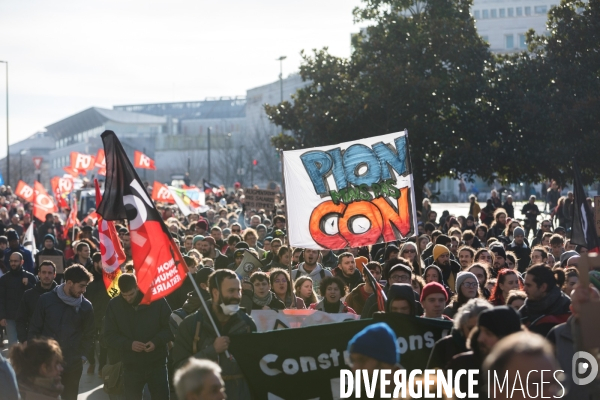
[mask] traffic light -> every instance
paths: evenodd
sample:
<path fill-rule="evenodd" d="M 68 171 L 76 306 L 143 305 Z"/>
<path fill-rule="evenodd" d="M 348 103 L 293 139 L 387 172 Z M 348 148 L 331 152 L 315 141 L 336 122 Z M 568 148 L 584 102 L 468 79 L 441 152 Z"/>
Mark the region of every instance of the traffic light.
<path fill-rule="evenodd" d="M 253 165 L 256 166 L 258 165 L 258 160 L 254 159 L 253 161 Z"/>

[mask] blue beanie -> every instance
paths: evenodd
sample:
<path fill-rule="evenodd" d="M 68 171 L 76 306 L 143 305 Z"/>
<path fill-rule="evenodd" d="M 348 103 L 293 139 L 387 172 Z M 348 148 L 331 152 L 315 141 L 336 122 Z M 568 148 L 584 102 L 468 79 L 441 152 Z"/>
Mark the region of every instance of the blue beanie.
<path fill-rule="evenodd" d="M 54 235 L 47 233 L 44 237 L 44 241 L 48 239 L 52 240 L 54 244 L 56 244 L 56 240 L 54 236 Z"/>
<path fill-rule="evenodd" d="M 400 351 L 394 331 L 385 323 L 376 323 L 368 326 L 354 336 L 348 344 L 348 353 L 357 353 L 374 359 L 378 361 L 393 365 L 400 363 Z"/>
<path fill-rule="evenodd" d="M 202 241 L 206 238 L 202 235 L 197 235 L 193 237 L 193 245 L 195 248 L 195 244 L 200 241 Z"/>

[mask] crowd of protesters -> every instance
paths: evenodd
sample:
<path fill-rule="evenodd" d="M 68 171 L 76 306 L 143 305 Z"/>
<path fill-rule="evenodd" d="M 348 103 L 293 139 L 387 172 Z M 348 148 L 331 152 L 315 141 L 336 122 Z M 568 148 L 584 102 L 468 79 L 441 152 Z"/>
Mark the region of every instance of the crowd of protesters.
<path fill-rule="evenodd" d="M 544 357 L 571 375 L 571 356 L 578 351 L 579 320 L 578 305 L 587 301 L 599 301 L 600 271 L 590 271 L 591 288 L 578 287 L 578 262 L 587 249 L 570 243 L 568 208 L 573 206 L 572 196 L 552 198 L 553 213 L 545 219 L 533 197 L 522 207 L 523 220 L 515 218 L 515 207 L 509 195 L 504 202 L 494 190 L 483 208 L 472 195 L 468 215 L 458 216 L 445 212 L 439 217 L 426 198 L 418 215 L 418 234 L 408 240 L 333 251 L 292 248 L 287 245 L 287 223 L 279 195 L 272 210 L 247 209 L 242 188 L 236 186 L 234 191 L 216 190 L 207 193 L 207 211 L 183 216 L 174 205 L 159 205 L 164 221 L 180 249 L 200 293 L 187 278 L 179 288 L 165 298 L 144 306 L 131 256 L 130 238 L 126 220 L 115 223 L 127 259 L 118 280 L 120 294 L 111 299 L 104 286 L 96 221 L 86 216 L 74 231 L 64 228 L 65 214 L 48 214 L 44 222 L 31 218 L 31 204 L 23 203 L 7 187 L 0 187 L 0 331 L 6 334 L 18 390 L 25 400 L 30 392 L 49 398 L 77 399 L 81 372 L 101 375 L 110 399 L 141 399 L 145 389 L 156 399 L 203 399 L 214 398 L 251 399 L 249 387 L 237 362 L 227 355 L 231 336 L 256 331 L 251 310 L 311 309 L 329 313 L 348 313 L 369 319 L 377 311 L 453 321 L 452 333 L 434 344 L 428 363 L 428 368 L 457 369 L 511 368 L 509 357 Z M 375 325 L 348 344 L 350 353 L 372 358 L 382 366 L 398 368 L 397 343 L 385 347 L 392 330 Z M 567 398 L 597 398 L 598 381 L 587 388 L 567 384 Z M 22 242 L 25 233 L 33 222 L 38 250 L 29 251 Z M 252 270 L 240 269 L 243 258 L 252 255 L 259 261 Z M 381 289 L 387 294 L 385 310 L 379 310 L 375 292 Z M 58 257 L 59 262 L 41 261 L 44 255 Z M 366 268 L 378 283 L 365 278 Z"/>

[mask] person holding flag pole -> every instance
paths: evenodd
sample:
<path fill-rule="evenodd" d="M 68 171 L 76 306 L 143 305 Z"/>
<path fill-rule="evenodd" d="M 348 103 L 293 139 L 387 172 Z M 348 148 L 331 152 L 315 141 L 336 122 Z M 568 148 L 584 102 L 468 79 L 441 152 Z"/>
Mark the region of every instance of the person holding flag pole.
<path fill-rule="evenodd" d="M 203 327 L 210 326 L 214 335 L 218 338 L 219 349 L 231 363 L 235 363 L 223 345 L 227 343 L 228 338 L 222 336 L 200 291 L 179 250 L 154 204 L 147 194 L 141 181 L 114 132 L 106 131 L 101 135 L 104 146 L 106 165 L 106 180 L 104 194 L 97 208 L 97 214 L 107 221 L 128 220 L 131 239 L 131 252 L 136 276 L 125 274 L 119 277 L 118 283 L 121 294 L 110 301 L 106 316 L 107 346 L 123 351 L 123 363 L 125 367 L 125 383 L 130 378 L 131 382 L 127 391 L 135 398 L 141 398 L 137 390 L 142 382 L 154 380 L 158 374 L 162 383 L 162 364 L 152 372 L 140 372 L 136 366 L 144 367 L 144 353 L 148 352 L 152 353 L 166 343 L 170 310 L 164 298 L 182 285 L 187 274 L 204 306 L 200 311 L 207 315 L 208 323 L 203 319 Z M 132 340 L 133 332 L 127 332 L 124 324 L 131 325 L 131 320 L 117 315 L 112 308 L 130 311 L 143 305 L 150 305 L 159 300 L 167 306 L 160 309 L 161 337 L 154 341 Z M 227 307 L 222 308 L 223 313 L 231 313 L 235 305 L 235 283 L 230 283 L 231 279 L 220 279 L 213 274 L 210 281 L 212 294 L 215 285 L 219 285 L 217 297 L 220 297 L 221 290 L 234 292 Z M 249 328 L 245 331 L 257 330 L 252 320 L 244 320 Z M 238 306 L 241 287 L 236 275 L 232 273 L 238 284 Z M 164 394 L 164 385 L 154 390 Z M 240 310 L 232 312 L 238 316 L 245 313 Z M 243 378 L 237 367 L 238 379 Z M 249 390 L 245 384 L 245 393 L 249 396 Z M 139 332 L 147 337 L 148 331 Z M 113 312 L 114 318 L 108 317 Z M 221 275 L 230 271 L 225 270 Z M 162 330 L 163 324 L 166 331 Z"/>

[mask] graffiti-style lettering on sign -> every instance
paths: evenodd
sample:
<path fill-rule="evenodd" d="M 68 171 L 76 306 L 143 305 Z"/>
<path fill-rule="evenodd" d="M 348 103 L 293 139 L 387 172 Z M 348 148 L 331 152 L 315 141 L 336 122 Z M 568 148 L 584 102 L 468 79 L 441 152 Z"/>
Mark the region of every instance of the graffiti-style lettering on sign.
<path fill-rule="evenodd" d="M 416 217 L 406 131 L 337 145 L 284 152 L 284 167 L 286 202 L 289 220 L 288 229 L 290 244 L 295 247 L 319 249 L 337 249 L 370 245 L 382 242 L 388 242 L 411 236 L 416 232 Z"/>

